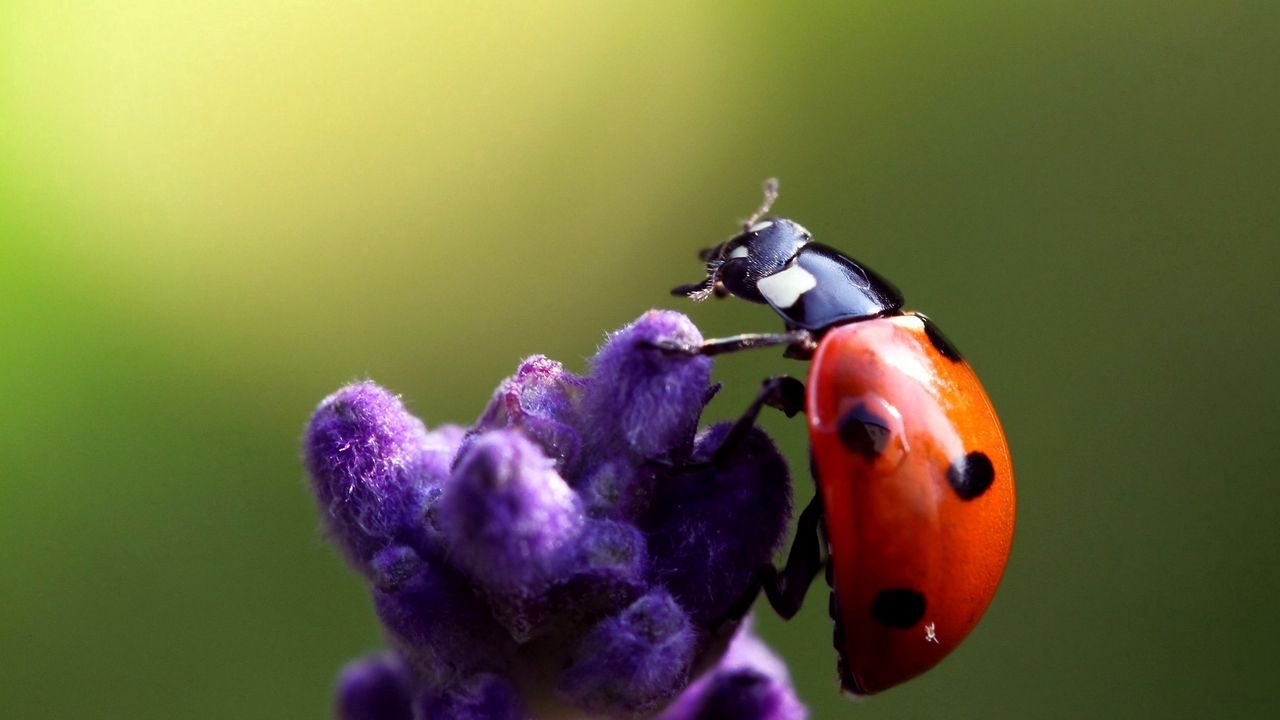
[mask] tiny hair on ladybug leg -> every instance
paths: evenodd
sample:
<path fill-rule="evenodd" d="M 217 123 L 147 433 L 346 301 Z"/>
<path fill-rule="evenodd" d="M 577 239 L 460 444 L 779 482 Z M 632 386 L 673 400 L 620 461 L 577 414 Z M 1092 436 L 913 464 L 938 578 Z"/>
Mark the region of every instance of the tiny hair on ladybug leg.
<path fill-rule="evenodd" d="M 767 406 L 780 410 L 789 418 L 804 411 L 805 389 L 802 382 L 790 376 L 774 376 L 763 381 L 756 397 L 727 433 L 711 459 L 713 463 L 732 456 L 754 427 L 762 407 Z"/>
<path fill-rule="evenodd" d="M 815 496 L 802 512 L 798 520 L 797 531 L 783 569 L 779 570 L 771 565 L 765 565 L 760 569 L 759 583 L 775 612 L 784 619 L 790 619 L 798 612 L 809 587 L 826 562 L 820 539 L 820 534 L 823 512 L 820 494 Z"/>
<path fill-rule="evenodd" d="M 784 333 L 751 333 L 707 340 L 698 345 L 667 340 L 657 341 L 645 341 L 646 345 L 668 354 L 713 356 L 752 349 L 784 345 L 806 347 L 815 343 L 811 332 L 802 328 Z"/>

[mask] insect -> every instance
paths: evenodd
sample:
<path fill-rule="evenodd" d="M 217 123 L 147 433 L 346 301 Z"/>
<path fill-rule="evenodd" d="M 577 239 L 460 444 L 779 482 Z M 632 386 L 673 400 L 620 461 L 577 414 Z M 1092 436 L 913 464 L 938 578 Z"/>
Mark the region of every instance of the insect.
<path fill-rule="evenodd" d="M 742 233 L 700 254 L 706 265 L 706 279 L 672 290 L 695 300 L 730 295 L 772 307 L 785 321 L 786 332 L 710 339 L 699 345 L 662 344 L 665 352 L 712 355 L 758 347 L 786 346 L 786 357 L 810 360 L 806 386 L 790 376 L 770 377 L 721 447 L 745 437 L 764 405 L 807 416 L 813 472 L 818 492 L 800 516 L 797 534 L 783 569 L 765 566 L 747 604 L 761 588 L 776 611 L 786 619 L 796 614 L 812 581 L 825 566 L 841 687 L 856 695 L 874 694 L 909 680 L 936 665 L 968 635 L 989 605 L 1005 568 L 1014 531 L 1015 491 L 1010 455 L 1001 425 L 982 385 L 956 348 L 927 316 L 903 310 L 904 297 L 895 286 L 863 264 L 813 239 L 808 230 L 791 220 L 766 216 L 777 196 L 777 181 L 768 181 L 763 205 L 744 223 Z"/>

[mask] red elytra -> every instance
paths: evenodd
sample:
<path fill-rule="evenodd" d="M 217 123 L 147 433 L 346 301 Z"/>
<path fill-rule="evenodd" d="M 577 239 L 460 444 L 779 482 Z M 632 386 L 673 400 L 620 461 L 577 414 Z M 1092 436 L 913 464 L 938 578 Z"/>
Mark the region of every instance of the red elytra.
<path fill-rule="evenodd" d="M 837 326 L 822 336 L 809 368 L 806 406 L 816 479 L 824 508 L 841 666 L 841 679 L 847 689 L 860 694 L 876 693 L 919 675 L 937 664 L 969 634 L 992 600 L 1009 556 L 1014 527 L 1015 491 L 1009 451 L 998 418 L 980 382 L 966 361 L 945 357 L 931 341 L 920 316 L 900 315 Z M 876 429 L 878 452 L 847 426 L 856 422 Z"/>

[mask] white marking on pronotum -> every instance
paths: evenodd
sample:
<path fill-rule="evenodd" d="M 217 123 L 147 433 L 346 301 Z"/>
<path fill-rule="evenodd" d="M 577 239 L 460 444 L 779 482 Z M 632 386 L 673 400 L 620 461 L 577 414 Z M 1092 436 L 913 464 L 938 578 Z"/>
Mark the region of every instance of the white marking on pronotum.
<path fill-rule="evenodd" d="M 749 249 L 744 245 L 740 245 L 728 254 L 728 259 L 745 258 L 749 256 Z"/>
<path fill-rule="evenodd" d="M 817 286 L 817 281 L 814 275 L 798 265 L 793 265 L 783 270 L 761 279 L 757 283 L 757 288 L 771 303 L 780 308 L 790 308 L 806 292 Z"/>
<path fill-rule="evenodd" d="M 753 233 L 762 231 L 772 226 L 774 222 L 766 220 L 754 224 L 747 228 L 747 232 L 751 232 Z"/>
<path fill-rule="evenodd" d="M 792 223 L 799 232 L 805 236 L 811 238 L 812 234 L 805 228 L 799 224 L 792 221 Z"/>

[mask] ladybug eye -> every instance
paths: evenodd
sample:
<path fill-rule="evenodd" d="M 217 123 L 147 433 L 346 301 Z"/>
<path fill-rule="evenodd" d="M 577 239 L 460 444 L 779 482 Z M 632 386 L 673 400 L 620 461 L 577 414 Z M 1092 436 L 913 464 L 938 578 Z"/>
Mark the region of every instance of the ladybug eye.
<path fill-rule="evenodd" d="M 756 282 L 752 276 L 752 267 L 748 258 L 740 256 L 728 260 L 721 266 L 718 277 L 728 291 L 737 297 L 755 302 L 766 302 L 757 287 Z"/>

